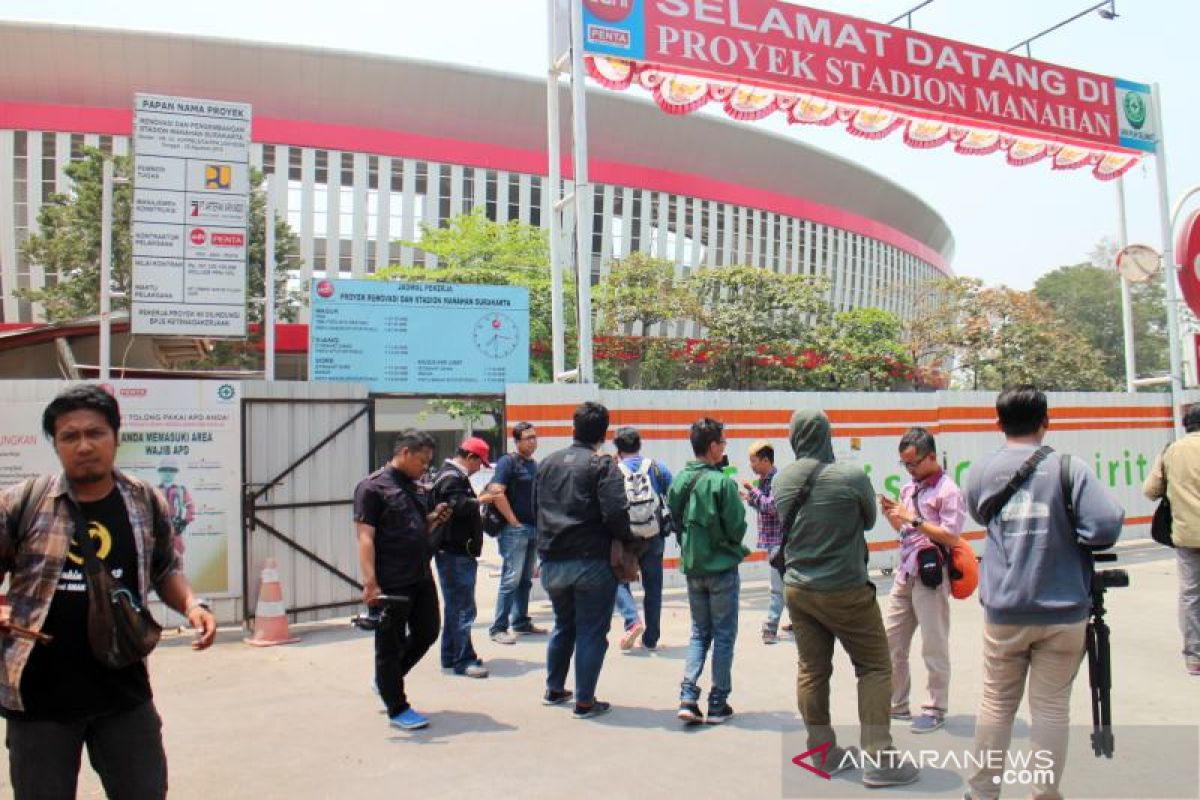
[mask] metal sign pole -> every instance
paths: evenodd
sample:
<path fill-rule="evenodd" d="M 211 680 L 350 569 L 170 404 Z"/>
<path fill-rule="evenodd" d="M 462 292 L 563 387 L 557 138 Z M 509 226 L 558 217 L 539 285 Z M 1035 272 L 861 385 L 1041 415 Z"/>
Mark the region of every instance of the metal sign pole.
<path fill-rule="evenodd" d="M 583 52 L 583 8 L 581 2 L 571 2 L 571 76 L 574 184 L 578 336 L 579 347 L 578 368 L 578 384 L 593 383 L 591 284 L 593 201 L 592 188 L 589 183 L 586 107 L 586 81 Z"/>
<path fill-rule="evenodd" d="M 562 232 L 560 200 L 561 182 L 560 116 L 559 104 L 560 44 L 558 34 L 558 0 L 547 0 L 548 32 L 547 112 L 548 138 L 548 191 L 542 194 L 546 199 L 540 213 L 549 215 L 552 334 L 552 381 L 557 381 L 559 375 L 565 371 L 565 341 L 564 320 Z"/>
<path fill-rule="evenodd" d="M 102 165 L 101 247 L 100 269 L 99 306 L 99 380 L 106 381 L 110 379 L 111 349 L 111 298 L 113 199 L 114 173 L 113 160 L 105 158 Z"/>
<path fill-rule="evenodd" d="M 1131 284 L 1124 276 L 1118 272 L 1121 287 L 1122 317 L 1124 344 L 1124 356 L 1126 383 L 1126 392 L 1135 394 L 1136 388 L 1134 382 L 1137 378 L 1136 369 L 1136 357 L 1132 310 Z M 1115 180 L 1118 211 L 1118 252 L 1126 247 L 1128 242 L 1124 180 L 1123 176 Z"/>
<path fill-rule="evenodd" d="M 268 381 L 275 380 L 275 332 L 276 304 L 274 284 L 276 271 L 275 237 L 275 224 L 276 204 L 275 185 L 278 175 L 268 174 L 265 183 L 266 209 L 265 213 L 264 294 L 265 298 L 263 320 L 264 342 L 264 378 Z"/>
<path fill-rule="evenodd" d="M 1165 285 L 1172 399 L 1172 416 L 1178 437 L 1183 435 L 1179 405 L 1182 398 L 1182 372 L 1177 293 L 1177 281 L 1174 252 L 1173 223 L 1168 191 L 1164 130 L 1162 126 L 1161 101 L 1161 90 L 1156 82 L 1152 87 L 1152 110 L 1157 141 L 1156 146 L 1156 168 L 1159 196 L 1159 208 L 1162 239 L 1162 272 Z"/>

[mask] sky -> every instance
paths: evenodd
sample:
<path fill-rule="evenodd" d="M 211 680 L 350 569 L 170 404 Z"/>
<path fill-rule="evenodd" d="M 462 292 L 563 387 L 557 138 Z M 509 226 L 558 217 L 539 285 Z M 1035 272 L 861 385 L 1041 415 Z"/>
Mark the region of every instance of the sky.
<path fill-rule="evenodd" d="M 202 5 L 134 0 L 5 0 L 0 16 L 9 19 L 207 35 L 323 47 L 448 62 L 531 76 L 545 75 L 546 1 L 540 0 L 344 0 L 337 2 L 242 0 L 207 0 Z M 1021 168 L 1009 167 L 1002 156 L 957 156 L 949 146 L 931 150 L 910 150 L 897 134 L 878 142 L 850 136 L 843 127 L 790 126 L 770 119 L 753 123 L 842 156 L 884 176 L 920 196 L 947 221 L 957 242 L 952 267 L 956 273 L 1028 290 L 1040 275 L 1062 265 L 1086 261 L 1101 239 L 1117 240 L 1118 205 L 1115 183 L 1095 180 L 1087 169 L 1054 173 L 1046 161 Z M 1107 21 L 1094 12 L 1032 44 L 1033 58 L 1087 71 L 1161 85 L 1169 202 L 1200 182 L 1200 149 L 1194 145 L 1200 118 L 1195 82 L 1200 73 L 1200 51 L 1194 36 L 1200 28 L 1200 3 L 1195 0 L 1116 0 L 1117 19 Z M 915 30 L 1002 51 L 1094 4 L 1095 0 L 937 0 L 912 15 Z M 1163 249 L 1156 161 L 1148 157 L 1125 176 L 1129 241 Z M 916 0 L 809 0 L 804 5 L 884 22 L 919 4 Z"/>

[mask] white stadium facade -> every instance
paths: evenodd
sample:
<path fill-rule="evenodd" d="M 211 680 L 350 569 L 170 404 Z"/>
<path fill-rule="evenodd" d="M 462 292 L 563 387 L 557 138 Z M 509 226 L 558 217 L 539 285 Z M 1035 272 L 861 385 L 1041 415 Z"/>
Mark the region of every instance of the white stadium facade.
<path fill-rule="evenodd" d="M 36 230 L 39 210 L 52 193 L 71 191 L 64 169 L 85 145 L 121 154 L 129 153 L 133 95 L 140 92 L 244 102 L 253 105 L 252 161 L 266 173 L 288 176 L 275 184 L 277 207 L 299 236 L 295 277 L 366 277 L 385 264 L 435 264 L 434 256 L 400 242 L 418 239 L 420 221 L 434 225 L 481 206 L 490 218 L 547 226 L 546 87 L 541 80 L 402 58 L 237 40 L 43 24 L 0 23 L 0 323 L 38 322 L 37 310 L 12 294 L 17 287 L 41 287 L 49 277 L 21 256 L 21 243 Z M 671 259 L 685 272 L 702 266 L 750 264 L 774 271 L 826 276 L 834 308 L 881 307 L 905 316 L 911 311 L 898 288 L 949 272 L 954 240 L 944 220 L 920 198 L 861 166 L 756 126 L 701 115 L 677 117 L 664 114 L 648 101 L 589 89 L 589 142 L 595 197 L 592 277 L 597 280 L 614 260 L 636 250 Z"/>

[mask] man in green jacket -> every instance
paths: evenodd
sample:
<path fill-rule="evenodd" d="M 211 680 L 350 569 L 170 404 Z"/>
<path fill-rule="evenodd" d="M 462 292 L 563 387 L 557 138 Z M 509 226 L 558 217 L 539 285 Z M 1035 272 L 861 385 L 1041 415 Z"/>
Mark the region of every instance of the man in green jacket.
<path fill-rule="evenodd" d="M 889 649 L 874 586 L 868 581 L 866 531 L 876 524 L 876 506 L 871 480 L 859 467 L 834 463 L 829 420 L 821 411 L 800 409 L 792 415 L 789 438 L 797 461 L 779 470 L 774 486 L 777 509 L 786 529 L 784 592 L 798 650 L 797 701 L 807 729 L 809 750 L 826 747 L 814 756 L 817 767 L 831 774 L 856 766 L 864 767 L 863 783 L 869 787 L 897 786 L 916 782 L 919 772 L 912 763 L 904 763 L 892 746 L 889 728 L 891 673 Z M 854 664 L 858 683 L 858 704 L 863 754 L 855 756 L 838 747 L 831 721 L 829 702 L 834 640 L 840 642 Z M 806 502 L 796 510 L 797 499 L 813 471 L 821 465 L 822 471 L 817 475 Z"/>
<path fill-rule="evenodd" d="M 668 493 L 668 502 L 673 518 L 679 521 L 682 572 L 686 575 L 692 627 L 677 717 L 689 723 L 721 724 L 732 716 L 733 710 L 726 701 L 732 689 L 731 669 L 737 630 L 740 579 L 738 567 L 749 551 L 741 542 L 746 531 L 745 511 L 735 483 L 722 472 L 726 446 L 722 423 L 706 416 L 691 425 L 690 439 L 696 459 L 688 463 L 672 483 Z M 712 680 L 706 721 L 699 708 L 700 690 L 698 683 L 710 645 L 712 649 Z"/>

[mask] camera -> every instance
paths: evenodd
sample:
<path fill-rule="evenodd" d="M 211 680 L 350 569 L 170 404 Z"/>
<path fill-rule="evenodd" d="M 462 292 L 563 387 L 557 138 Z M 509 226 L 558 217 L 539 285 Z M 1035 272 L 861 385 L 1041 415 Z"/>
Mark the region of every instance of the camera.
<path fill-rule="evenodd" d="M 376 599 L 376 605 L 369 606 L 366 614 L 358 614 L 352 617 L 350 621 L 353 626 L 361 630 L 372 632 L 389 623 L 393 617 L 409 606 L 410 600 L 407 596 L 397 595 L 379 595 Z"/>

